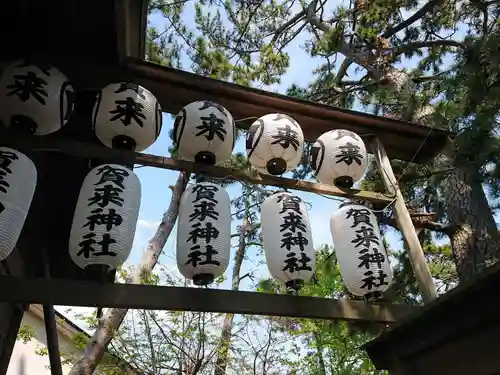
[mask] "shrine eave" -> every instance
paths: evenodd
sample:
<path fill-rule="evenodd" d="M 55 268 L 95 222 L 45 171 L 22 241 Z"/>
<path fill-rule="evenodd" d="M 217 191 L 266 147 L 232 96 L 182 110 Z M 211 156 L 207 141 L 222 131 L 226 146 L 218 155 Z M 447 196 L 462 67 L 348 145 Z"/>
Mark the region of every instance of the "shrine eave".
<path fill-rule="evenodd" d="M 127 58 L 126 69 L 129 77 L 149 90 L 157 97 L 164 111 L 176 114 L 187 104 L 194 101 L 210 100 L 221 104 L 228 109 L 236 120 L 249 119 L 237 122 L 237 127 L 245 129 L 258 117 L 271 113 L 283 113 L 289 115 L 299 122 L 308 141 L 315 141 L 322 133 L 335 129 L 345 129 L 353 131 L 362 136 L 379 138 L 386 148 L 389 157 L 407 161 L 424 162 L 434 157 L 445 145 L 448 139 L 452 134 L 447 131 L 373 115 L 329 106 L 213 79 L 147 62 L 134 58 Z"/>
<path fill-rule="evenodd" d="M 446 345 L 447 342 L 458 342 L 468 335 L 475 332 L 477 333 L 489 326 L 493 335 L 495 335 L 492 327 L 498 322 L 499 307 L 490 296 L 496 295 L 500 279 L 500 262 L 486 270 L 476 278 L 455 288 L 398 322 L 377 338 L 365 344 L 364 348 L 377 369 L 388 369 L 395 356 L 403 360 L 410 358 L 415 359 L 421 353 L 435 350 Z"/>

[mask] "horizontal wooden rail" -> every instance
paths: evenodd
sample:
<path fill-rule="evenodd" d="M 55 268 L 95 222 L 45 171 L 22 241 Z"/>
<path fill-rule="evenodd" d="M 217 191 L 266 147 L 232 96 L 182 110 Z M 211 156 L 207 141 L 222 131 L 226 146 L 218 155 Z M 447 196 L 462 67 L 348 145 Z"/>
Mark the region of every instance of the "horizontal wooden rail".
<path fill-rule="evenodd" d="M 366 321 L 384 323 L 393 323 L 419 311 L 420 307 L 394 304 L 372 304 L 361 301 L 296 296 L 265 293 L 195 288 L 121 284 L 107 284 L 73 280 L 51 279 L 34 279 L 6 276 L 0 276 L 0 302 L 17 302 L 35 304 L 49 304 L 56 305 L 159 310 L 213 312 L 275 316 L 332 320 Z"/>
<path fill-rule="evenodd" d="M 226 168 L 210 166 L 154 155 L 113 149 L 94 144 L 57 139 L 50 137 L 22 137 L 7 131 L 0 131 L 0 138 L 3 144 L 23 151 L 53 151 L 81 157 L 95 158 L 121 164 L 130 165 L 136 164 L 164 169 L 185 171 L 195 173 L 201 173 L 220 178 L 227 178 L 255 184 L 274 186 L 332 196 L 347 197 L 373 202 L 390 203 L 394 200 L 391 195 L 353 189 L 340 189 L 335 186 L 292 179 L 258 174 L 252 171 L 242 171 Z"/>

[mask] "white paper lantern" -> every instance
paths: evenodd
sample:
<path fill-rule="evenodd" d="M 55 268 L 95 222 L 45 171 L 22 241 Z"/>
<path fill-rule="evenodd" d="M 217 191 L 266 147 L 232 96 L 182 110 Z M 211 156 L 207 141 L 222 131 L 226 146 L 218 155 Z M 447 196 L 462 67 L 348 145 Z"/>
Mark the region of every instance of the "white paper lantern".
<path fill-rule="evenodd" d="M 187 105 L 177 114 L 174 124 L 174 143 L 181 159 L 189 161 L 212 165 L 218 165 L 228 160 L 231 156 L 235 143 L 236 133 L 234 119 L 227 109 L 220 105 L 211 101 L 197 101 Z"/>
<path fill-rule="evenodd" d="M 199 182 L 187 187 L 181 198 L 178 221 L 177 236 L 177 263 L 180 273 L 185 277 L 192 280 L 195 285 L 208 285 L 216 278 L 222 275 L 228 267 L 231 247 L 231 236 L 230 227 L 231 223 L 230 200 L 228 193 L 220 186 L 207 182 Z"/>
<path fill-rule="evenodd" d="M 16 244 L 26 219 L 32 201 L 36 186 L 37 180 L 37 171 L 35 165 L 27 156 L 20 152 L 6 147 L 0 147 L 0 261 L 9 256 Z"/>
<path fill-rule="evenodd" d="M 300 163 L 303 151 L 304 143 L 304 138 L 302 130 L 298 123 L 294 119 L 287 115 L 281 114 L 269 114 L 261 117 L 252 124 L 248 131 L 246 139 L 246 149 L 249 161 L 254 168 L 261 173 L 273 175 L 280 175 L 295 168 Z"/>
<path fill-rule="evenodd" d="M 377 219 L 373 212 L 365 206 L 350 202 L 341 205 L 338 211 L 331 218 L 331 230 L 334 246 L 342 277 L 346 286 L 351 293 L 357 296 L 363 296 L 367 298 L 377 298 L 392 284 L 392 272 L 387 254 L 383 244 Z"/>
<path fill-rule="evenodd" d="M 104 164 L 93 169 L 89 172 L 84 180 L 77 203 L 72 225 L 69 242 L 69 250 L 71 258 L 79 267 L 83 268 L 94 264 L 107 266 L 111 269 L 115 269 L 126 261 L 132 248 L 139 212 L 141 196 L 141 185 L 139 179 L 131 169 L 115 164 Z"/>
<path fill-rule="evenodd" d="M 306 206 L 300 198 L 287 192 L 279 192 L 268 197 L 261 205 L 261 219 L 263 244 L 266 257 L 266 262 L 270 273 L 274 279 L 291 289 L 298 289 L 306 282 L 310 280 L 315 271 L 316 260 L 310 225 Z"/>
<path fill-rule="evenodd" d="M 351 188 L 353 184 L 361 179 L 367 170 L 368 160 L 365 144 L 359 135 L 347 130 L 338 129 L 327 132 L 320 136 L 313 145 L 311 155 L 311 166 L 316 178 L 322 183 L 329 184 L 334 184 L 340 187 L 347 188 Z"/>
<path fill-rule="evenodd" d="M 66 76 L 56 68 L 47 64 L 36 64 L 24 61 L 18 61 L 0 66 L 0 121 L 6 126 L 21 132 L 26 132 L 37 135 L 45 135 L 55 132 L 65 125 L 74 109 L 75 93 Z"/>
<path fill-rule="evenodd" d="M 142 86 L 132 83 L 123 82 L 106 85 L 98 94 L 93 111 L 93 128 L 98 139 L 107 147 L 143 151 L 154 143 L 160 134 L 162 126 L 162 111 L 159 103 L 153 94 Z"/>

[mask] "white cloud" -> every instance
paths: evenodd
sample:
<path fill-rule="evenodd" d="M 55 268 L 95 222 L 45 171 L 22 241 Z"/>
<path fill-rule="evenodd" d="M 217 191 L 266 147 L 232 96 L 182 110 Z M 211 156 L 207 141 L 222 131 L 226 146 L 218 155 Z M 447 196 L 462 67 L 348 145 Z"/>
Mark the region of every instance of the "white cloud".
<path fill-rule="evenodd" d="M 153 221 L 149 220 L 139 219 L 137 223 L 137 226 L 141 228 L 157 228 L 160 223 L 160 221 Z"/>
<path fill-rule="evenodd" d="M 139 219 L 137 223 L 136 231 L 133 244 L 132 251 L 127 263 L 132 264 L 136 264 L 139 260 L 141 256 L 143 251 L 147 246 L 148 242 L 154 235 L 160 223 L 160 221 L 141 219 Z"/>

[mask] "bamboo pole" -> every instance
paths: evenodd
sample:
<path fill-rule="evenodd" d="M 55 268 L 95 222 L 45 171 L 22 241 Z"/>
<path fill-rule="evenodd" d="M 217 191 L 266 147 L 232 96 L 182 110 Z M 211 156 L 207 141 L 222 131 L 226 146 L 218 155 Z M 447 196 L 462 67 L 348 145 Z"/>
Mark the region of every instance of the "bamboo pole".
<path fill-rule="evenodd" d="M 375 159 L 380 171 L 382 180 L 388 193 L 395 196 L 395 201 L 393 209 L 398 226 L 402 233 L 404 238 L 408 245 L 408 255 L 421 292 L 425 303 L 437 298 L 437 291 L 425 258 L 424 253 L 411 218 L 390 163 L 390 161 L 382 144 L 376 137 L 372 142 L 372 149 Z"/>

